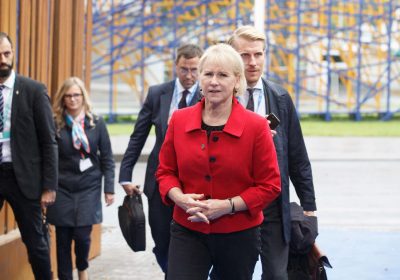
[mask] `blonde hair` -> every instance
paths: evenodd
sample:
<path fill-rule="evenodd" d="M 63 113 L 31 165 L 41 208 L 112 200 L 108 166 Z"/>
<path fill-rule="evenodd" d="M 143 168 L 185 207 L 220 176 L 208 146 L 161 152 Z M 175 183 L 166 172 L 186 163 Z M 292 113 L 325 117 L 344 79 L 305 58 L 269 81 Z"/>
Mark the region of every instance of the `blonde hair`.
<path fill-rule="evenodd" d="M 253 41 L 262 41 L 263 45 L 263 49 L 265 50 L 266 46 L 266 38 L 265 34 L 257 29 L 253 26 L 247 25 L 240 27 L 236 29 L 228 40 L 227 43 L 232 46 L 235 47 L 235 42 L 237 38 L 242 38 L 246 40 Z"/>
<path fill-rule="evenodd" d="M 231 46 L 224 43 L 220 43 L 209 47 L 204 53 L 199 62 L 199 73 L 202 74 L 204 67 L 205 62 L 214 62 L 228 67 L 228 69 L 232 70 L 235 76 L 239 78 L 239 86 L 234 93 L 236 97 L 237 96 L 243 94 L 246 90 L 247 86 L 245 77 L 244 72 L 244 65 L 241 56 Z"/>
<path fill-rule="evenodd" d="M 76 77 L 71 77 L 66 79 L 58 90 L 54 98 L 53 105 L 53 114 L 56 124 L 58 133 L 65 125 L 65 121 L 66 107 L 64 103 L 64 97 L 67 91 L 74 85 L 78 86 L 81 91 L 83 99 L 83 104 L 85 112 L 85 116 L 89 119 L 90 126 L 94 126 L 94 117 L 92 113 L 91 104 L 88 93 L 83 82 L 80 78 Z"/>

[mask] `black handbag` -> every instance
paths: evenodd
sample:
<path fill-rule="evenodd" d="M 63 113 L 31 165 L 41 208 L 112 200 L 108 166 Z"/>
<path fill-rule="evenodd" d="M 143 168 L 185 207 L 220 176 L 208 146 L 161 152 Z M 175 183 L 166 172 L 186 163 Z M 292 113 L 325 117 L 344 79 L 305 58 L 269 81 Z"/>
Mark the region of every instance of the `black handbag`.
<path fill-rule="evenodd" d="M 288 264 L 288 280 L 327 280 L 327 275 L 325 267 L 333 268 L 332 267 L 327 257 L 320 251 L 315 242 L 315 240 L 318 234 L 318 225 L 316 217 L 306 216 L 303 213 L 303 208 L 296 203 L 292 202 L 290 205 L 291 209 L 291 237 Z"/>
<path fill-rule="evenodd" d="M 326 272 L 325 267 L 332 268 L 332 266 L 329 261 L 327 257 L 320 250 L 318 246 L 314 243 L 313 247 L 312 248 L 308 254 L 309 268 L 312 279 L 313 280 L 327 280 L 327 276 Z"/>
<path fill-rule="evenodd" d="M 325 267 L 333 268 L 332 267 L 328 259 L 319 249 L 315 243 L 312 248 L 308 254 L 297 254 L 289 253 L 288 274 L 288 280 L 328 280 L 327 275 Z"/>
<path fill-rule="evenodd" d="M 130 247 L 134 252 L 142 251 L 146 250 L 145 217 L 143 209 L 142 199 L 140 194 L 135 194 L 131 196 L 125 196 L 123 203 L 118 210 L 119 224 L 123 235 L 126 241 Z"/>

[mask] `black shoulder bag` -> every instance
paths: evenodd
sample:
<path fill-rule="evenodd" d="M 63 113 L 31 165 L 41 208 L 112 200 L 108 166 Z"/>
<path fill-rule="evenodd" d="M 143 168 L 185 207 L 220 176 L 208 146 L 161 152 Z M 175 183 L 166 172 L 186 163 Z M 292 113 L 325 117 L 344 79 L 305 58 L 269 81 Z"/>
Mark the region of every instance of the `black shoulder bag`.
<path fill-rule="evenodd" d="M 118 210 L 119 224 L 123 235 L 126 241 L 130 247 L 134 252 L 144 251 L 146 247 L 145 221 L 145 217 L 143 209 L 142 199 L 140 194 L 135 194 L 131 196 L 125 196 L 123 203 Z"/>

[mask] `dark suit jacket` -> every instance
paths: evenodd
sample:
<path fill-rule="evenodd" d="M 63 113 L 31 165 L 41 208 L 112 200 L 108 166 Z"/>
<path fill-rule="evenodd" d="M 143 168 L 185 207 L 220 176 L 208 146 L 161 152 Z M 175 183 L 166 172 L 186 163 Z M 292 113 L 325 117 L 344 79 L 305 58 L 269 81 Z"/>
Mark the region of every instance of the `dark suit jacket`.
<path fill-rule="evenodd" d="M 11 152 L 13 167 L 20 190 L 28 199 L 39 199 L 43 190 L 46 189 L 56 190 L 57 186 L 58 172 L 58 154 L 54 123 L 48 94 L 45 86 L 31 79 L 18 75 L 16 75 L 12 101 L 11 124 Z"/>
<path fill-rule="evenodd" d="M 175 80 L 168 82 L 150 87 L 146 99 L 140 112 L 133 132 L 130 137 L 130 140 L 122 161 L 120 169 L 119 182 L 132 180 L 132 172 L 153 125 L 155 126 L 156 140 L 155 146 L 149 156 L 146 171 L 144 188 L 144 192 L 150 200 L 154 192 L 158 188 L 155 176 L 156 170 L 159 164 L 159 160 L 158 158 L 160 149 L 165 137 L 168 124 L 169 112 L 175 85 Z M 198 89 L 191 101 L 190 105 L 193 105 L 200 100 L 200 93 Z"/>
<path fill-rule="evenodd" d="M 311 165 L 308 156 L 297 113 L 291 98 L 287 91 L 273 82 L 269 81 L 263 80 L 264 91 L 266 103 L 267 113 L 272 112 L 281 120 L 280 125 L 276 128 L 277 134 L 273 139 L 275 144 L 281 176 L 281 194 L 277 200 L 268 208 L 264 210 L 264 215 L 267 222 L 271 216 L 274 217 L 280 212 L 283 225 L 284 240 L 288 243 L 290 239 L 291 226 L 290 211 L 289 185 L 291 181 L 299 198 L 301 205 L 305 211 L 316 211 L 315 196 L 312 175 Z"/>

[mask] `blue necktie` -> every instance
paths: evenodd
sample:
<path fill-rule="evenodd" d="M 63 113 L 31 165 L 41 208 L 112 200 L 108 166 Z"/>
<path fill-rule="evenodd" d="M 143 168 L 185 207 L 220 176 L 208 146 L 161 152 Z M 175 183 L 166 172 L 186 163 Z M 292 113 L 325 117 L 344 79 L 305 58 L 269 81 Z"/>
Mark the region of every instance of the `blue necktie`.
<path fill-rule="evenodd" d="M 3 124 L 4 116 L 3 117 L 4 102 L 3 94 L 2 92 L 5 87 L 4 85 L 0 85 L 0 132 L 3 132 L 5 124 L 4 122 Z M 3 146 L 2 142 L 0 142 L 0 164 L 2 161 L 2 146 Z"/>

